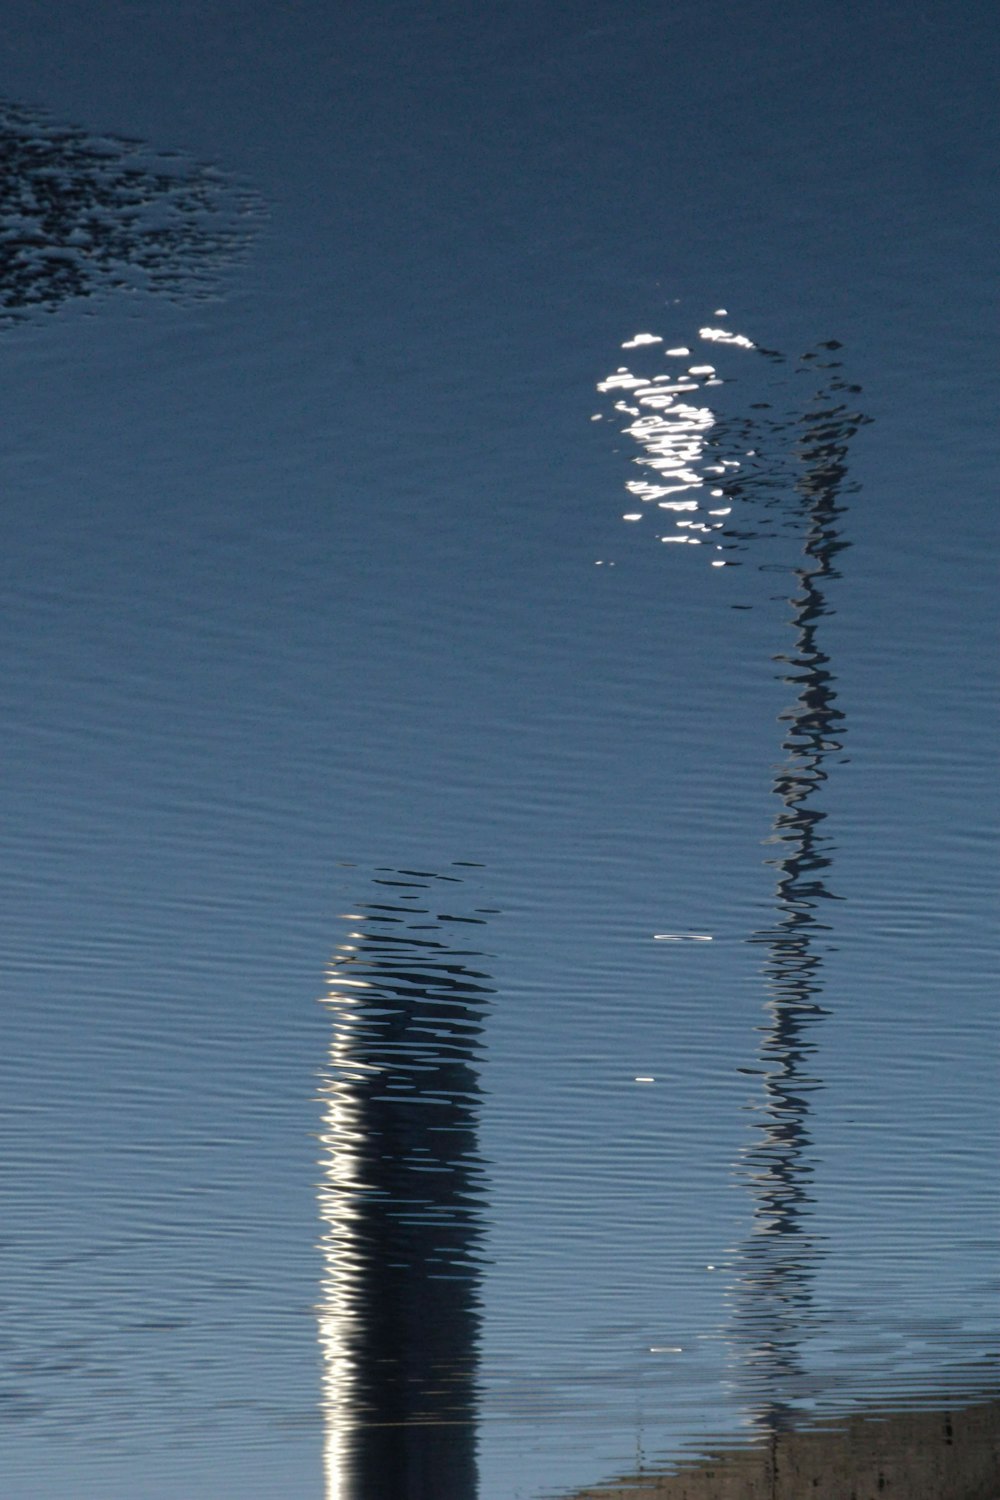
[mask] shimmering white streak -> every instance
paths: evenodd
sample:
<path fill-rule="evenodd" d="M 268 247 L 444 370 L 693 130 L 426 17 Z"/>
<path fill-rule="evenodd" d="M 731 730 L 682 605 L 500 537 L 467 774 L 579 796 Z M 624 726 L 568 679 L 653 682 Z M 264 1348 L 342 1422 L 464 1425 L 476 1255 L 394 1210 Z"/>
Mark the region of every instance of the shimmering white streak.
<path fill-rule="evenodd" d="M 329 1055 L 329 1075 L 322 1090 L 324 1104 L 323 1125 L 319 1138 L 324 1151 L 321 1161 L 322 1178 L 318 1188 L 320 1218 L 324 1226 L 320 1243 L 323 1265 L 318 1316 L 322 1368 L 323 1453 L 326 1500 L 340 1500 L 346 1491 L 346 1464 L 355 1375 L 351 1349 L 356 1346 L 359 1267 L 355 1225 L 358 1216 L 355 1201 L 364 1184 L 360 1181 L 360 1144 L 363 1139 L 358 1102 L 350 1084 L 374 1069 L 358 1060 L 356 1043 L 361 997 L 349 991 L 369 987 L 362 981 L 347 980 L 333 967 L 329 974 L 331 988 L 326 1000 L 334 1019 Z"/>

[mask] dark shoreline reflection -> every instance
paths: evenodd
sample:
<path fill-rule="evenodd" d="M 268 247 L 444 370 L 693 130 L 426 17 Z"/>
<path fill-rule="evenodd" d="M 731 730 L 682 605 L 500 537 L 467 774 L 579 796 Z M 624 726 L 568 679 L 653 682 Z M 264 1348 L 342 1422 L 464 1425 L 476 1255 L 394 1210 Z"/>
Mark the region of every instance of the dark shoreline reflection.
<path fill-rule="evenodd" d="M 451 911 L 464 886 L 458 878 L 411 871 L 381 871 L 374 881 L 377 896 L 347 915 L 352 927 L 331 963 L 327 998 L 333 1032 L 324 1089 L 323 1172 L 320 1194 L 325 1269 L 320 1307 L 327 1500 L 474 1500 L 478 1488 L 476 1442 L 482 1163 L 477 1146 L 478 1093 L 477 1054 L 491 988 L 479 950 L 466 944 L 485 923 L 477 913 Z"/>
<path fill-rule="evenodd" d="M 840 576 L 837 557 L 849 545 L 843 534 L 849 440 L 867 419 L 844 404 L 843 395 L 858 391 L 833 375 L 799 421 L 795 453 L 800 469 L 791 506 L 782 495 L 783 524 L 804 533 L 801 563 L 795 569 L 796 588 L 790 600 L 794 649 L 773 659 L 784 667 L 780 679 L 797 691 L 797 698 L 779 717 L 787 728 L 781 746 L 786 755 L 771 787 L 780 804 L 769 841 L 778 850 L 769 863 L 776 869 L 775 922 L 748 939 L 766 950 L 763 970 L 769 996 L 756 1074 L 762 1079 L 753 1138 L 737 1169 L 753 1198 L 753 1226 L 736 1255 L 731 1296 L 731 1336 L 754 1427 L 771 1436 L 792 1426 L 810 1404 L 811 1388 L 801 1346 L 823 1326 L 813 1302 L 813 1280 L 825 1248 L 811 1225 L 815 1164 L 809 1121 L 811 1095 L 823 1085 L 814 1068 L 815 1029 L 824 1015 L 824 954 L 831 948 L 831 929 L 823 908 L 837 897 L 827 882 L 833 848 L 820 798 L 831 758 L 840 758 L 846 726 L 829 657 L 818 642 L 820 621 L 832 612 L 824 590 Z M 825 369 L 837 370 L 838 362 L 825 360 Z"/>
<path fill-rule="evenodd" d="M 54 122 L 44 113 L 0 98 L 0 327 L 39 311 L 53 312 L 66 302 L 110 292 L 150 292 L 187 302 L 210 296 L 221 269 L 241 258 L 262 205 L 256 194 L 235 187 L 219 171 L 174 152 L 157 151 L 143 142 Z"/>

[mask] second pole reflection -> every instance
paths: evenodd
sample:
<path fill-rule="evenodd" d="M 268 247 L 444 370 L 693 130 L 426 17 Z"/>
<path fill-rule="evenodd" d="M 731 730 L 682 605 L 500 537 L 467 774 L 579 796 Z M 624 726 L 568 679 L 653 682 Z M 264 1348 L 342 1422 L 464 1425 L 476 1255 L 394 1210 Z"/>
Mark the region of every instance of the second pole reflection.
<path fill-rule="evenodd" d="M 482 1164 L 476 1143 L 479 1097 L 477 1058 L 484 1015 L 492 990 L 479 953 L 464 940 L 483 929 L 483 915 L 451 912 L 464 887 L 459 878 L 412 871 L 381 871 L 374 881 L 373 897 L 348 914 L 350 930 L 331 964 L 328 996 L 333 1032 L 323 1093 L 323 1179 L 320 1186 L 324 1275 L 318 1323 L 323 1358 L 326 1500 L 475 1500 L 477 1489 L 476 1435 Z"/>
<path fill-rule="evenodd" d="M 821 910 L 835 895 L 827 884 L 832 848 L 819 795 L 827 779 L 829 759 L 843 750 L 844 716 L 836 701 L 835 675 L 819 641 L 819 621 L 831 612 L 825 594 L 826 583 L 839 577 L 837 555 L 848 545 L 842 534 L 849 440 L 866 419 L 843 403 L 842 392 L 858 390 L 834 377 L 801 420 L 797 454 L 801 469 L 795 488 L 797 520 L 804 532 L 802 561 L 795 570 L 796 588 L 790 600 L 795 649 L 775 659 L 783 666 L 782 680 L 799 691 L 795 702 L 780 716 L 787 729 L 781 746 L 787 757 L 775 776 L 773 792 L 780 801 L 769 842 L 776 846 L 775 922 L 749 939 L 767 950 L 763 970 L 768 992 L 759 1067 L 763 1089 L 755 1105 L 756 1129 L 740 1165 L 753 1197 L 753 1228 L 737 1254 L 732 1297 L 733 1334 L 753 1424 L 772 1437 L 801 1418 L 812 1398 L 803 1347 L 819 1330 L 819 1316 L 813 1304 L 813 1278 L 823 1250 L 812 1225 L 814 1161 L 809 1123 L 810 1097 L 822 1085 L 809 1062 L 817 1047 L 811 1033 L 823 1015 L 823 956 L 832 931 Z"/>

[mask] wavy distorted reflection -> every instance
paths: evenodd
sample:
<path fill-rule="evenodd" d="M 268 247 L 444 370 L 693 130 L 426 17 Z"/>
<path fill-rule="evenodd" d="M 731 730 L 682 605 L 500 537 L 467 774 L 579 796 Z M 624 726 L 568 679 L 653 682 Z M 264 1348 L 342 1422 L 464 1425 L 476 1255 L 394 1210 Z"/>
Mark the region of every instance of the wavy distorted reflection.
<path fill-rule="evenodd" d="M 758 1068 L 762 1090 L 753 1105 L 755 1131 L 737 1170 L 753 1198 L 753 1224 L 733 1263 L 730 1335 L 740 1383 L 753 1425 L 772 1435 L 797 1423 L 815 1395 L 804 1355 L 805 1345 L 822 1329 L 823 1317 L 814 1305 L 813 1280 L 824 1246 L 813 1227 L 815 1161 L 809 1123 L 810 1097 L 822 1084 L 815 1068 L 815 1028 L 824 1015 L 824 954 L 831 946 L 832 929 L 824 910 L 836 897 L 828 882 L 833 846 L 820 796 L 832 761 L 842 751 L 846 717 L 837 702 L 836 678 L 819 638 L 821 620 L 832 612 L 825 587 L 840 576 L 837 557 L 849 545 L 843 534 L 847 480 L 847 445 L 865 418 L 843 400 L 858 391 L 833 374 L 798 421 L 794 457 L 802 472 L 783 502 L 784 515 L 803 533 L 802 560 L 794 571 L 796 586 L 790 600 L 794 648 L 774 658 L 783 668 L 780 679 L 798 692 L 782 715 L 784 760 L 771 787 L 779 803 L 769 842 L 775 846 L 775 921 L 748 939 L 766 950 L 763 971 L 768 993 Z M 839 362 L 824 360 L 826 370 L 838 370 Z"/>
<path fill-rule="evenodd" d="M 708 546 L 712 565 L 725 568 L 755 556 L 760 567 L 795 576 L 790 602 L 794 647 L 774 658 L 797 698 L 781 715 L 785 757 L 771 788 L 779 802 L 770 837 L 777 875 L 774 920 L 747 940 L 765 949 L 766 1014 L 757 1066 L 744 1070 L 761 1079 L 761 1091 L 752 1105 L 754 1133 L 736 1168 L 753 1201 L 751 1231 L 732 1257 L 727 1331 L 740 1398 L 751 1424 L 770 1435 L 795 1424 L 814 1396 L 804 1349 L 824 1322 L 814 1303 L 813 1282 L 824 1245 L 812 1226 L 815 1165 L 809 1122 L 810 1097 L 822 1084 L 815 1068 L 815 1026 L 825 1014 L 823 964 L 833 934 L 824 910 L 836 896 L 827 881 L 833 849 L 821 796 L 831 760 L 840 756 L 845 726 L 829 655 L 820 644 L 820 621 L 832 612 L 826 586 L 840 576 L 836 559 L 848 545 L 842 525 L 851 486 L 846 465 L 850 439 L 869 419 L 852 408 L 860 388 L 842 378 L 837 341 L 828 341 L 794 361 L 724 326 L 701 326 L 697 339 L 715 345 L 725 366 L 690 362 L 695 341 L 666 349 L 660 335 L 640 333 L 621 347 L 646 349 L 644 374 L 622 365 L 597 388 L 610 397 L 621 432 L 639 447 L 632 461 L 646 473 L 625 487 L 646 509 L 625 513 L 626 522 L 664 511 L 674 526 L 656 540 Z M 798 564 L 786 561 L 790 538 L 801 546 Z M 668 371 L 654 370 L 658 358 L 667 360 Z M 803 384 L 813 393 L 802 403 Z"/>
<path fill-rule="evenodd" d="M 173 152 L 156 151 L 143 142 L 54 122 L 46 113 L 0 99 L 0 324 L 18 320 L 35 311 L 55 312 L 65 302 L 109 292 L 152 292 L 188 302 L 211 293 L 219 270 L 242 255 L 261 205 L 255 193 L 236 188 L 215 169 Z"/>
<path fill-rule="evenodd" d="M 462 940 L 485 922 L 483 914 L 441 911 L 462 896 L 461 878 L 410 871 L 383 871 L 373 881 L 379 896 L 349 913 L 350 932 L 332 960 L 326 1004 L 333 1020 L 328 1069 L 323 1088 L 323 1179 L 320 1186 L 324 1274 L 318 1320 L 322 1354 L 326 1500 L 473 1500 L 477 1492 L 476 1436 L 482 1164 L 477 1145 L 478 1096 L 477 1051 L 491 988 L 479 951 Z"/>

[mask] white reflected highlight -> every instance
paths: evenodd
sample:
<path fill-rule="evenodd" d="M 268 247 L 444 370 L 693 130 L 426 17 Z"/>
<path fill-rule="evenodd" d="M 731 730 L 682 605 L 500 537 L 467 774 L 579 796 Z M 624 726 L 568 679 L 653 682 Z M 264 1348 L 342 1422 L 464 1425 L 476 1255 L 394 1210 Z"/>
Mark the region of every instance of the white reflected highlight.
<path fill-rule="evenodd" d="M 655 941 L 684 942 L 713 942 L 713 935 L 693 933 L 657 933 L 653 935 Z"/>
<path fill-rule="evenodd" d="M 321 1381 L 324 1428 L 323 1457 L 326 1500 L 340 1500 L 345 1492 L 347 1445 L 356 1374 L 350 1350 L 357 1342 L 357 1289 L 360 1277 L 355 1227 L 359 1215 L 353 1201 L 364 1188 L 360 1173 L 362 1130 L 359 1105 L 350 1088 L 350 1080 L 369 1069 L 356 1055 L 360 997 L 350 991 L 369 987 L 363 982 L 346 980 L 334 966 L 329 972 L 330 989 L 325 1000 L 333 1019 L 328 1075 L 322 1086 L 323 1117 L 320 1135 L 322 1176 L 318 1189 L 320 1219 L 323 1226 L 320 1243 L 323 1266 L 318 1317 L 322 1366 Z"/>
<path fill-rule="evenodd" d="M 735 334 L 725 329 L 707 326 L 699 329 L 699 336 L 706 341 L 733 345 L 751 350 L 757 346 L 743 334 Z"/>
<path fill-rule="evenodd" d="M 600 393 L 604 393 L 616 389 L 632 389 L 646 385 L 646 381 L 636 377 L 626 370 L 622 370 L 608 377 L 596 387 Z"/>
<path fill-rule="evenodd" d="M 719 422 L 715 409 L 697 397 L 709 386 L 722 384 L 715 365 L 705 362 L 690 365 L 685 373 L 675 376 L 661 370 L 644 375 L 623 364 L 597 384 L 598 393 L 615 398 L 614 411 L 629 419 L 620 429 L 622 436 L 631 439 L 637 450 L 631 461 L 646 473 L 625 483 L 629 495 L 643 504 L 655 504 L 659 509 L 696 516 L 706 501 L 725 499 L 726 491 L 719 482 L 740 465 L 733 460 L 720 460 L 713 448 L 713 430 Z M 699 336 L 706 341 L 749 349 L 756 347 L 748 337 L 713 325 L 699 328 Z M 721 528 L 722 522 L 704 524 L 708 515 L 729 515 L 731 507 L 709 511 L 707 505 L 698 520 L 675 521 L 677 531 L 708 533 Z M 661 335 L 638 333 L 622 343 L 623 350 L 663 344 Z M 660 541 L 701 545 L 701 535 L 661 535 Z M 684 344 L 662 350 L 670 358 L 690 357 L 691 350 Z M 631 524 L 640 518 L 641 512 L 627 511 L 622 518 Z"/>

